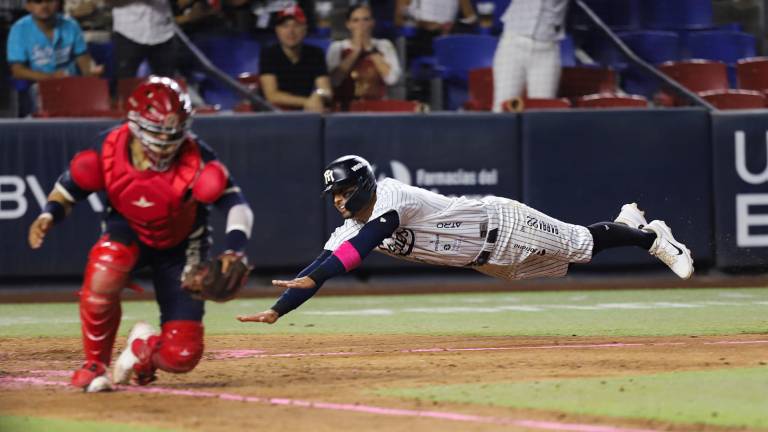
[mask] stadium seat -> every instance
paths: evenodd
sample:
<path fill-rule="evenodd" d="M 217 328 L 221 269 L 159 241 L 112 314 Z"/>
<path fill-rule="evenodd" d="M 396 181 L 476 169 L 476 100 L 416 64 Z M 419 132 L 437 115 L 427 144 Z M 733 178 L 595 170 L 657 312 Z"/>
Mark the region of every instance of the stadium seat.
<path fill-rule="evenodd" d="M 698 58 L 712 60 L 718 60 L 730 65 L 735 65 L 739 59 L 756 56 L 756 42 L 755 37 L 747 33 L 730 31 L 702 31 L 689 33 L 687 42 L 688 48 L 691 58 Z"/>
<path fill-rule="evenodd" d="M 555 98 L 551 99 L 537 98 L 515 98 L 502 102 L 502 112 L 519 112 L 529 110 L 552 109 L 566 109 L 572 106 L 569 100 L 565 98 Z"/>
<path fill-rule="evenodd" d="M 695 92 L 714 90 L 723 90 L 729 88 L 727 77 L 726 65 L 722 62 L 705 60 L 687 60 L 678 62 L 665 62 L 659 66 L 660 71 L 664 73 L 680 83 L 687 88 Z"/>
<path fill-rule="evenodd" d="M 640 4 L 642 0 L 586 0 L 585 3 L 605 24 L 615 30 L 628 30 L 640 28 Z M 578 28 L 594 28 L 595 26 L 587 16 L 579 11 L 574 17 L 574 26 Z M 571 7 L 578 9 L 576 5 L 572 5 Z"/>
<path fill-rule="evenodd" d="M 712 26 L 713 9 L 711 0 L 642 0 L 641 5 L 641 10 L 643 28 L 654 29 L 699 29 L 708 28 Z"/>
<path fill-rule="evenodd" d="M 468 97 L 468 72 L 473 69 L 492 66 L 497 43 L 497 38 L 485 35 L 448 35 L 434 39 L 433 44 L 436 61 L 436 70 L 443 81 L 444 97 L 444 105 L 446 109 L 454 110 L 462 106 Z"/>
<path fill-rule="evenodd" d="M 561 67 L 569 67 L 576 66 L 575 48 L 573 39 L 571 35 L 567 35 L 559 42 L 560 48 L 560 55 Z"/>
<path fill-rule="evenodd" d="M 260 43 L 248 37 L 226 37 L 216 36 L 202 38 L 194 41 L 197 46 L 210 60 L 214 65 L 230 76 L 234 78 L 245 72 L 257 73 L 260 51 Z M 220 106 L 225 109 L 232 109 L 240 100 L 239 96 L 214 79 L 207 78 L 201 82 L 200 87 L 201 94 L 207 103 Z"/>
<path fill-rule="evenodd" d="M 417 101 L 399 100 L 359 100 L 350 102 L 349 112 L 421 112 L 423 107 L 421 103 Z"/>
<path fill-rule="evenodd" d="M 623 95 L 612 93 L 604 93 L 600 94 L 587 95 L 576 99 L 575 107 L 584 108 L 648 108 L 648 101 L 645 97 L 638 95 Z"/>
<path fill-rule="evenodd" d="M 622 33 L 618 35 L 628 47 L 641 58 L 652 65 L 680 59 L 680 44 L 679 37 L 676 32 L 648 30 Z M 640 94 L 646 97 L 651 97 L 658 89 L 659 80 L 644 69 L 628 61 L 627 67 L 621 72 L 622 86 L 625 91 L 632 94 Z"/>
<path fill-rule="evenodd" d="M 561 74 L 558 92 L 558 97 L 563 97 L 572 99 L 578 97 L 590 94 L 615 92 L 617 88 L 616 74 L 613 70 L 606 68 L 581 66 L 579 67 L 564 67 Z"/>
<path fill-rule="evenodd" d="M 700 96 L 719 109 L 723 110 L 740 109 L 766 109 L 766 95 L 762 92 L 753 90 L 731 89 L 729 90 L 720 90 L 701 92 Z"/>
<path fill-rule="evenodd" d="M 494 88 L 492 67 L 482 68 L 474 69 L 469 72 L 468 89 L 469 99 L 464 105 L 464 109 L 475 111 L 491 111 L 493 103 L 493 90 Z"/>
<path fill-rule="evenodd" d="M 120 117 L 122 113 L 111 108 L 111 102 L 108 85 L 105 79 L 94 77 L 83 77 L 78 76 L 43 80 L 38 83 L 39 89 L 39 104 L 36 116 L 41 117 Z"/>
<path fill-rule="evenodd" d="M 259 74 L 243 73 L 238 76 L 238 81 L 246 87 L 253 93 L 258 93 L 260 90 Z M 236 112 L 249 112 L 253 111 L 253 107 L 251 103 L 247 100 L 243 100 L 235 106 L 233 110 Z"/>
<path fill-rule="evenodd" d="M 705 60 L 687 60 L 678 62 L 666 62 L 659 66 L 660 71 L 681 84 L 683 86 L 696 93 L 715 90 L 727 90 L 729 85 L 726 65 L 721 62 Z M 654 98 L 659 105 L 668 106 L 680 106 L 687 105 L 688 101 L 681 98 L 674 92 L 669 89 L 663 89 Z"/>
<path fill-rule="evenodd" d="M 321 48 L 326 53 L 332 42 L 331 38 L 313 37 L 306 37 L 303 42 L 304 44 Z"/>
<path fill-rule="evenodd" d="M 739 60 L 737 64 L 737 73 L 738 89 L 756 90 L 768 94 L 768 57 L 753 57 Z"/>
<path fill-rule="evenodd" d="M 737 85 L 736 80 L 736 65 L 738 61 L 743 58 L 754 57 L 756 54 L 756 41 L 755 37 L 749 34 L 741 32 L 725 31 L 702 31 L 688 33 L 686 42 L 688 55 L 692 58 L 696 58 L 721 61 L 728 65 L 729 83 L 734 87 Z"/>

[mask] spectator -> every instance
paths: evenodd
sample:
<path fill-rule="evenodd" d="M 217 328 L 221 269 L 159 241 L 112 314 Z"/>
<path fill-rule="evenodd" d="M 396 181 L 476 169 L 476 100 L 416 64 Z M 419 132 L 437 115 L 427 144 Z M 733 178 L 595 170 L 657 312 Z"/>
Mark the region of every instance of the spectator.
<path fill-rule="evenodd" d="M 12 76 L 17 79 L 35 81 L 80 74 L 85 75 L 100 75 L 103 71 L 103 67 L 95 64 L 88 53 L 81 29 L 75 20 L 63 16 L 57 12 L 59 5 L 58 0 L 27 0 L 25 7 L 29 15 L 22 17 L 11 28 L 7 42 L 7 59 L 11 69 Z"/>
<path fill-rule="evenodd" d="M 260 83 L 267 100 L 275 105 L 289 109 L 303 109 L 307 111 L 324 112 L 330 104 L 332 94 L 323 49 L 303 44 L 307 32 L 306 17 L 299 6 L 293 6 L 278 12 L 275 31 L 279 42 L 261 51 L 260 61 Z"/>
<path fill-rule="evenodd" d="M 494 83 L 494 99 L 493 108 L 494 112 L 501 112 L 503 101 L 522 96 L 524 89 L 530 98 L 555 98 L 561 72 L 559 40 L 564 37 L 564 22 L 569 0 L 513 0 L 502 16 L 504 27 L 493 61 Z"/>
<path fill-rule="evenodd" d="M 407 52 L 409 60 L 416 57 L 433 55 L 432 41 L 435 37 L 450 34 L 456 21 L 457 14 L 460 8 L 463 17 L 459 22 L 465 25 L 471 25 L 478 21 L 471 0 L 397 0 L 395 23 L 399 27 L 404 26 L 409 18 L 416 21 L 416 33 L 409 41 Z"/>
<path fill-rule="evenodd" d="M 360 4 L 349 8 L 346 17 L 346 26 L 350 34 L 350 38 L 340 41 L 333 42 L 329 48 L 327 55 L 327 63 L 330 74 L 336 100 L 341 106 L 342 110 L 347 110 L 350 101 L 360 99 L 383 99 L 386 95 L 387 85 L 394 85 L 400 78 L 401 70 L 395 49 L 390 41 L 383 39 L 372 39 L 372 32 L 375 24 L 370 7 L 365 4 Z"/>
<path fill-rule="evenodd" d="M 77 20 L 83 31 L 83 35 L 86 42 L 106 43 L 110 40 L 112 20 L 111 13 L 104 0 L 65 0 L 64 6 L 64 10 L 67 15 Z"/>
<path fill-rule="evenodd" d="M 114 54 L 116 65 L 116 75 L 117 79 L 135 77 L 140 65 L 144 60 L 148 61 L 153 74 L 161 76 L 174 76 L 176 67 L 176 51 L 173 26 L 174 19 L 169 2 L 165 0 L 107 0 L 113 7 L 113 32 Z"/>

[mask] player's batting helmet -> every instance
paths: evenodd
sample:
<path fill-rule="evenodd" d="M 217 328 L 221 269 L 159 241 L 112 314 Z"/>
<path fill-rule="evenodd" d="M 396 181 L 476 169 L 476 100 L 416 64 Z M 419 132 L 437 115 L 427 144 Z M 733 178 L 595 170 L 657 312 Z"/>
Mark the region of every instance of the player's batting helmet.
<path fill-rule="evenodd" d="M 158 171 L 166 171 L 185 138 L 192 121 L 192 107 L 189 95 L 180 85 L 177 81 L 166 77 L 152 76 L 135 88 L 126 103 L 126 107 L 129 127 L 134 136 L 140 140 L 143 146 L 145 155 L 151 162 L 151 169 Z"/>
<path fill-rule="evenodd" d="M 323 195 L 332 192 L 352 186 L 356 186 L 356 190 L 348 197 L 345 208 L 354 214 L 365 206 L 371 199 L 376 189 L 376 180 L 371 166 L 368 161 L 361 157 L 354 155 L 347 155 L 339 158 L 327 165 L 324 171 L 324 186 Z"/>

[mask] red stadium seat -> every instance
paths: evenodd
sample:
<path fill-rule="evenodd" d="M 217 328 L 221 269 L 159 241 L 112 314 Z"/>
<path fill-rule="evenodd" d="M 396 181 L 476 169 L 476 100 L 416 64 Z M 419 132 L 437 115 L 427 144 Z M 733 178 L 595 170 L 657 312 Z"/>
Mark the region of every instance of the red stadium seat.
<path fill-rule="evenodd" d="M 247 73 L 241 73 L 238 77 L 238 81 L 246 87 L 253 93 L 258 93 L 260 88 L 259 74 L 245 72 Z M 250 112 L 254 111 L 251 103 L 247 100 L 243 100 L 232 109 L 236 112 Z"/>
<path fill-rule="evenodd" d="M 468 110 L 477 111 L 490 111 L 493 105 L 494 85 L 492 68 L 480 68 L 474 69 L 469 72 L 468 84 L 469 100 L 465 103 L 464 108 Z"/>
<path fill-rule="evenodd" d="M 718 90 L 706 92 L 701 92 L 699 95 L 717 108 L 722 110 L 739 109 L 765 109 L 767 100 L 766 96 L 763 92 L 752 90 L 740 90 L 733 89 L 731 90 Z"/>
<path fill-rule="evenodd" d="M 502 110 L 505 112 L 519 112 L 528 110 L 549 109 L 566 109 L 572 106 L 569 100 L 565 98 L 544 99 L 542 98 L 516 98 L 502 102 Z"/>
<path fill-rule="evenodd" d="M 613 93 L 604 93 L 600 94 L 587 95 L 576 99 L 576 106 L 582 108 L 648 108 L 648 102 L 645 97 L 638 95 L 621 95 Z"/>
<path fill-rule="evenodd" d="M 585 67 L 563 67 L 559 84 L 558 97 L 563 97 L 573 99 L 586 95 L 601 93 L 612 93 L 617 91 L 617 79 L 614 71 L 607 68 Z"/>
<path fill-rule="evenodd" d="M 39 104 L 38 111 L 35 115 L 39 117 L 121 117 L 121 112 L 112 109 L 107 80 L 95 77 L 81 77 L 77 76 L 44 80 L 39 82 Z"/>
<path fill-rule="evenodd" d="M 741 89 L 754 90 L 759 91 L 764 93 L 768 93 L 768 57 L 753 57 L 739 60 L 736 67 L 737 73 L 738 87 Z"/>
<path fill-rule="evenodd" d="M 350 112 L 421 112 L 423 107 L 421 103 L 417 101 L 397 100 L 359 100 L 350 102 Z"/>
<path fill-rule="evenodd" d="M 694 59 L 694 60 L 681 61 L 677 62 L 674 61 L 666 62 L 659 66 L 660 71 L 667 75 L 688 89 L 697 93 L 706 91 L 723 90 L 727 90 L 729 86 L 727 71 L 727 67 L 724 63 L 716 61 Z M 655 97 L 659 104 L 667 106 L 677 106 L 688 105 L 687 100 L 682 99 L 670 90 L 661 90 L 660 94 Z"/>

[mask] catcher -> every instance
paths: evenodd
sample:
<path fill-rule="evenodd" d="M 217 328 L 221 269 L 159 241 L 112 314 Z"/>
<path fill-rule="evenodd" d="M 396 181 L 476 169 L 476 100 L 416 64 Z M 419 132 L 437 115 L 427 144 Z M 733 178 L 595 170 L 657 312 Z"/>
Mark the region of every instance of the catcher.
<path fill-rule="evenodd" d="M 162 77 L 151 77 L 135 89 L 127 102 L 127 121 L 108 132 L 100 145 L 76 154 L 49 194 L 43 213 L 34 221 L 29 230 L 29 245 L 34 249 L 41 247 L 46 234 L 69 213 L 73 205 L 93 192 L 104 191 L 108 200 L 100 237 L 89 253 L 79 304 L 85 362 L 72 376 L 71 384 L 88 392 L 111 390 L 113 384 L 107 371 L 121 317 L 120 290 L 130 286 L 131 272 L 145 266 L 151 268 L 160 316 L 161 332 L 144 322 L 137 322 L 130 332 L 127 346 L 116 362 L 113 373 L 114 382 L 124 384 L 132 380 L 141 386 L 154 381 L 156 369 L 174 373 L 187 373 L 196 366 L 203 353 L 203 329 L 204 299 L 227 301 L 245 284 L 249 271 L 243 252 L 251 232 L 253 217 L 251 209 L 224 165 L 217 160 L 213 151 L 190 132 L 192 110 L 189 96 L 175 80 Z M 207 263 L 211 242 L 207 220 L 210 204 L 227 214 L 225 252 L 212 263 Z"/>

